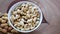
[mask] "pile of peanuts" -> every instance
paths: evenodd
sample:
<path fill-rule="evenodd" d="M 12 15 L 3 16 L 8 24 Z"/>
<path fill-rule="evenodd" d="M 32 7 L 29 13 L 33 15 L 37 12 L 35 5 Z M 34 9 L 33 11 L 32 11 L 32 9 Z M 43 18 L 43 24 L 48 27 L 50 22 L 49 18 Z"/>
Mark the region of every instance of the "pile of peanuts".
<path fill-rule="evenodd" d="M 40 15 L 38 8 L 30 3 L 22 3 L 22 4 L 14 9 L 11 13 L 11 15 L 10 20 L 14 27 L 18 29 L 23 31 L 30 30 L 34 29 L 39 23 Z"/>
<path fill-rule="evenodd" d="M 3 14 L 5 15 L 0 16 L 0 34 L 9 34 L 18 33 L 20 32 L 18 32 L 11 27 L 8 23 L 8 19 L 7 16 L 8 18 L 7 13 Z"/>

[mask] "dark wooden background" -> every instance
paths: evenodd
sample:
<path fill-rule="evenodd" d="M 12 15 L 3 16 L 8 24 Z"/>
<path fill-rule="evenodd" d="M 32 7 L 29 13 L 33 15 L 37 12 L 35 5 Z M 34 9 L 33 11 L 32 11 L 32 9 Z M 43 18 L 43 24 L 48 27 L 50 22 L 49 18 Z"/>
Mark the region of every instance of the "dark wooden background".
<path fill-rule="evenodd" d="M 60 34 L 60 0 L 32 0 L 38 2 L 39 5 L 40 5 L 41 9 L 47 22 L 48 22 L 49 24 L 46 23 L 42 23 L 41 26 L 36 30 L 30 33 L 27 33 L 27 34 Z M 0 0 L 0 12 L 7 12 L 8 11 L 8 9 L 10 7 L 10 5 L 13 5 L 15 3 L 21 0 Z M 11 4 L 12 3 L 12 4 Z"/>

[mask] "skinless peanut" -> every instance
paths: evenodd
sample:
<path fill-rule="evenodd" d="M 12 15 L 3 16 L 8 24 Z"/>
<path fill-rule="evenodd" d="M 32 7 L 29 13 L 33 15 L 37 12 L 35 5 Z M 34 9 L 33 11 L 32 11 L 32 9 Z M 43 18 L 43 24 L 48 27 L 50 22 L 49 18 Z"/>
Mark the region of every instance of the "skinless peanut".
<path fill-rule="evenodd" d="M 38 18 L 41 16 L 37 15 Z"/>
<path fill-rule="evenodd" d="M 22 28 L 16 27 L 17 29 L 21 29 Z"/>
<path fill-rule="evenodd" d="M 24 30 L 24 28 L 20 29 L 23 30 Z"/>
<path fill-rule="evenodd" d="M 17 19 L 17 22 L 21 21 L 19 20 L 21 19 Z"/>
<path fill-rule="evenodd" d="M 29 9 L 32 9 L 32 6 L 30 6 Z"/>
<path fill-rule="evenodd" d="M 31 22 L 32 20 L 33 19 L 28 19 L 27 22 Z"/>
<path fill-rule="evenodd" d="M 24 30 L 29 30 L 30 28 L 28 24 L 25 24 L 24 26 Z"/>
<path fill-rule="evenodd" d="M 39 14 L 38 10 L 35 10 L 36 15 L 38 12 Z"/>
<path fill-rule="evenodd" d="M 16 19 L 13 14 L 10 19 L 12 20 L 10 21 L 14 21 Z"/>
<path fill-rule="evenodd" d="M 37 10 L 37 7 L 34 7 L 31 9 L 36 10 Z"/>
<path fill-rule="evenodd" d="M 30 18 L 30 14 L 27 14 L 26 17 L 29 18 Z"/>
<path fill-rule="evenodd" d="M 29 30 L 31 28 L 24 28 L 24 30 Z"/>
<path fill-rule="evenodd" d="M 23 29 L 23 26 L 20 26 L 19 29 Z"/>
<path fill-rule="evenodd" d="M 22 11 L 21 10 L 20 15 L 24 15 L 24 12 Z"/>
<path fill-rule="evenodd" d="M 26 13 L 23 13 L 23 15 L 26 15 Z"/>
<path fill-rule="evenodd" d="M 23 25 L 19 23 L 16 24 L 14 24 L 14 26 L 21 27 Z"/>
<path fill-rule="evenodd" d="M 30 14 L 30 11 L 27 11 L 27 14 Z"/>
<path fill-rule="evenodd" d="M 28 9 L 26 6 L 23 10 L 25 12 L 25 14 Z"/>
<path fill-rule="evenodd" d="M 33 29 L 35 27 L 30 27 L 30 29 Z"/>
<path fill-rule="evenodd" d="M 39 21 L 38 22 L 37 20 L 35 25 L 38 25 Z"/>
<path fill-rule="evenodd" d="M 26 7 L 28 7 L 28 4 L 26 4 Z"/>
<path fill-rule="evenodd" d="M 30 16 L 33 16 L 33 14 L 30 14 Z"/>
<path fill-rule="evenodd" d="M 32 23 L 32 27 L 35 27 L 35 25 L 36 24 Z"/>
<path fill-rule="evenodd" d="M 24 28 L 26 28 L 27 24 L 26 25 L 25 23 Z"/>
<path fill-rule="evenodd" d="M 19 24 L 24 25 L 24 22 L 22 21 L 19 22 L 21 23 Z"/>
<path fill-rule="evenodd" d="M 31 23 L 28 24 L 30 29 L 31 26 L 32 27 Z"/>
<path fill-rule="evenodd" d="M 33 21 L 36 22 L 37 18 L 38 17 L 34 17 Z"/>
<path fill-rule="evenodd" d="M 17 26 L 17 24 L 14 24 L 14 26 Z"/>
<path fill-rule="evenodd" d="M 25 8 L 23 7 L 20 9 L 23 10 Z"/>
<path fill-rule="evenodd" d="M 31 23 L 28 23 L 28 25 L 31 25 Z"/>
<path fill-rule="evenodd" d="M 40 18 L 37 18 L 38 21 Z"/>
<path fill-rule="evenodd" d="M 24 7 L 26 5 L 24 3 L 20 6 Z"/>
<path fill-rule="evenodd" d="M 28 5 L 31 6 L 33 5 L 29 3 Z"/>
<path fill-rule="evenodd" d="M 21 27 L 21 25 L 19 24 L 17 24 L 17 27 Z"/>
<path fill-rule="evenodd" d="M 38 12 L 37 16 L 39 19 L 40 16 Z"/>
<path fill-rule="evenodd" d="M 20 23 L 18 22 L 14 22 L 14 24 Z"/>
<path fill-rule="evenodd" d="M 7 21 L 8 26 L 12 26 L 10 24 L 9 25 Z"/>
<path fill-rule="evenodd" d="M 20 16 L 21 15 L 16 15 L 15 19 L 18 19 Z"/>
<path fill-rule="evenodd" d="M 23 18 L 20 20 L 24 22 L 25 21 Z"/>
<path fill-rule="evenodd" d="M 25 16 L 22 16 L 22 18 L 25 18 Z"/>
<path fill-rule="evenodd" d="M 7 33 L 7 30 L 6 29 L 2 29 L 3 34 L 4 33 Z"/>
<path fill-rule="evenodd" d="M 26 16 L 22 16 L 22 18 L 27 19 L 27 17 Z"/>
<path fill-rule="evenodd" d="M 17 9 L 17 13 L 20 14 L 22 10 Z"/>
<path fill-rule="evenodd" d="M 33 15 L 32 14 L 32 18 L 37 16 L 37 14 Z"/>
<path fill-rule="evenodd" d="M 11 14 L 16 15 L 17 13 L 17 11 L 13 11 L 13 13 Z"/>
<path fill-rule="evenodd" d="M 16 10 L 22 8 L 20 7 L 16 7 L 15 11 L 18 11 Z"/>
<path fill-rule="evenodd" d="M 35 12 L 32 14 L 37 14 Z"/>

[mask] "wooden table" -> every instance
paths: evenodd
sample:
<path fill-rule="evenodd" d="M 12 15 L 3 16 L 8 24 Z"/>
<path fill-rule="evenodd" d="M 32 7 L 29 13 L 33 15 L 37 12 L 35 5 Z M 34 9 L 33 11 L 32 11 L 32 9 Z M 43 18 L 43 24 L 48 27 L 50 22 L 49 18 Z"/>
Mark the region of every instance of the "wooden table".
<path fill-rule="evenodd" d="M 41 5 L 40 6 L 46 20 L 49 24 L 45 23 L 42 23 L 38 29 L 30 33 L 26 33 L 29 34 L 60 34 L 60 3 L 59 5 L 60 1 L 60 0 L 33 0 L 39 3 L 37 4 Z M 21 0 L 0 0 L 0 12 L 7 12 L 8 8 L 12 2 L 14 5 L 14 2 L 17 2 Z M 22 33 L 21 32 L 21 34 L 22 34 Z"/>

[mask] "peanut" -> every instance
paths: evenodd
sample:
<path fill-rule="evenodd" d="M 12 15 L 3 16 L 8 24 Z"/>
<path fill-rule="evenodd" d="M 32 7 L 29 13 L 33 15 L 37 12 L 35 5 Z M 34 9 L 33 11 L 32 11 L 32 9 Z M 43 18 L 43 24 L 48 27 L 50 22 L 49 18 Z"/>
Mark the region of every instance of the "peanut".
<path fill-rule="evenodd" d="M 6 20 L 2 20 L 1 23 L 6 23 Z"/>
<path fill-rule="evenodd" d="M 1 18 L 7 20 L 9 18 L 7 17 L 2 16 L 4 17 Z"/>
<path fill-rule="evenodd" d="M 17 32 L 15 33 L 19 32 L 14 29 L 11 30 L 12 33 Z"/>
<path fill-rule="evenodd" d="M 0 22 L 4 19 L 0 18 Z"/>
<path fill-rule="evenodd" d="M 6 34 L 12 34 L 14 33 L 9 33 L 9 32 Z"/>
<path fill-rule="evenodd" d="M 3 34 L 4 33 L 7 33 L 7 30 L 6 29 L 2 29 Z"/>
<path fill-rule="evenodd" d="M 3 27 L 6 29 L 8 29 L 8 26 Z"/>
<path fill-rule="evenodd" d="M 0 25 L 2 27 L 8 26 L 7 25 L 9 24 L 5 23 Z"/>
<path fill-rule="evenodd" d="M 2 29 L 0 26 L 0 31 L 1 33 Z"/>
<path fill-rule="evenodd" d="M 8 29 L 9 31 L 12 30 L 12 27 L 9 27 Z"/>
<path fill-rule="evenodd" d="M 6 17 L 9 15 L 6 13 L 3 15 Z"/>

